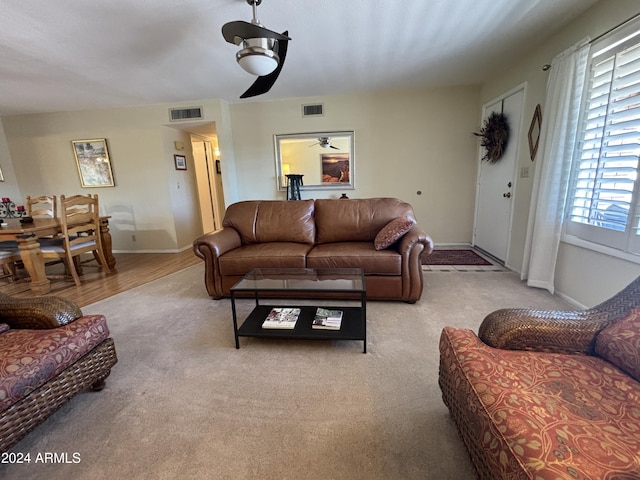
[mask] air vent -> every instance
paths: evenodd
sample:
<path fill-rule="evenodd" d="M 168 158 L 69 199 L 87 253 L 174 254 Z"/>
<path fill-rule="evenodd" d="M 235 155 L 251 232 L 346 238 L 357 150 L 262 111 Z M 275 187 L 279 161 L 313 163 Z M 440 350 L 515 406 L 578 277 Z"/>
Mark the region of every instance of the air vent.
<path fill-rule="evenodd" d="M 170 117 L 170 121 L 181 121 L 197 119 L 203 119 L 202 107 L 187 107 L 185 108 L 175 108 L 169 109 Z"/>
<path fill-rule="evenodd" d="M 323 104 L 314 104 L 310 105 L 302 105 L 303 117 L 312 116 L 322 116 L 324 115 L 323 108 Z"/>

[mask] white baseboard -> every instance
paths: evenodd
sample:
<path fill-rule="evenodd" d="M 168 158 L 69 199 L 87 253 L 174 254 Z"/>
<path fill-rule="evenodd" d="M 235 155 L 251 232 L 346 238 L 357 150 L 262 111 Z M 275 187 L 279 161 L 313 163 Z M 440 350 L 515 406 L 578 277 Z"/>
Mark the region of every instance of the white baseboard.
<path fill-rule="evenodd" d="M 434 247 L 437 248 L 472 248 L 472 245 L 469 243 L 434 243 Z"/>
<path fill-rule="evenodd" d="M 577 309 L 581 310 L 585 310 L 589 308 L 588 307 L 578 302 L 574 299 L 565 294 L 562 293 L 557 290 L 556 289 L 554 295 L 573 306 Z"/>
<path fill-rule="evenodd" d="M 122 253 L 126 254 L 131 253 L 152 253 L 150 254 L 157 253 L 180 253 L 192 248 L 192 245 L 189 245 L 179 249 L 165 249 L 149 250 L 145 249 L 141 250 L 112 250 L 112 253 Z"/>

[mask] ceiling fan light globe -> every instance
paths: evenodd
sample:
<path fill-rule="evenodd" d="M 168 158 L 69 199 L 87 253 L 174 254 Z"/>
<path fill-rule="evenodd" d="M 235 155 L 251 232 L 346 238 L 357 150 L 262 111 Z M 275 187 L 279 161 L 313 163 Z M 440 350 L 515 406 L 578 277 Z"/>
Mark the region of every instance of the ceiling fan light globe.
<path fill-rule="evenodd" d="M 264 76 L 273 72 L 277 67 L 280 59 L 274 50 L 276 40 L 264 38 L 257 38 L 255 39 L 248 39 L 244 40 L 242 49 L 236 53 L 236 58 L 241 67 L 250 74 L 258 76 Z"/>

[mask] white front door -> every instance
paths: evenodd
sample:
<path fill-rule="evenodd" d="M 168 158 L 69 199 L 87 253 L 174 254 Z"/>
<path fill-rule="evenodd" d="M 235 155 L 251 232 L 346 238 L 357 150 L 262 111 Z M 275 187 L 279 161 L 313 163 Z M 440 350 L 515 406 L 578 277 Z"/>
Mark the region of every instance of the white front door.
<path fill-rule="evenodd" d="M 515 190 L 515 174 L 518 152 L 518 143 L 520 138 L 522 113 L 524 98 L 524 88 L 508 95 L 493 103 L 484 106 L 483 121 L 493 112 L 505 113 L 509 127 L 509 138 L 505 152 L 499 160 L 493 163 L 484 160 L 480 161 L 478 178 L 474 238 L 474 245 L 489 253 L 503 262 L 507 261 L 511 223 L 512 204 Z M 480 159 L 485 155 L 485 149 L 481 146 Z"/>

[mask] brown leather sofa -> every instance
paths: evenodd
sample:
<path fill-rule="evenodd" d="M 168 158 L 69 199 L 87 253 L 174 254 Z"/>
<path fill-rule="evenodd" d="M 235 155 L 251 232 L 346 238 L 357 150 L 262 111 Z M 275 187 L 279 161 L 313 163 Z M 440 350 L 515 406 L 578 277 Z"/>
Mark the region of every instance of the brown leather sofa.
<path fill-rule="evenodd" d="M 193 243 L 194 253 L 205 261 L 205 284 L 209 295 L 216 299 L 230 296 L 231 287 L 253 268 L 363 268 L 365 275 L 367 299 L 400 300 L 413 303 L 420 299 L 423 287 L 421 255 L 431 253 L 433 246 L 431 238 L 417 226 L 411 205 L 395 198 L 371 198 L 367 199 L 328 199 L 293 201 L 244 201 L 230 205 L 227 209 L 221 230 L 200 236 Z M 380 249 L 379 239 L 394 222 L 409 220 L 408 231 L 386 248 Z"/>

